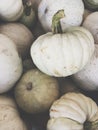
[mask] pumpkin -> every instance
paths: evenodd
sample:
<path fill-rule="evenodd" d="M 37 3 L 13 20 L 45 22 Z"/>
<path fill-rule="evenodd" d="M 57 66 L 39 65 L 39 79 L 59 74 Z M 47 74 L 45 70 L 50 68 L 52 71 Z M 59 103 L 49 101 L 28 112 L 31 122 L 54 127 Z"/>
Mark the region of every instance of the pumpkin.
<path fill-rule="evenodd" d="M 35 15 L 34 8 L 33 10 L 31 1 L 28 1 L 24 2 L 24 8 L 23 13 L 20 18 L 19 21 L 21 23 L 28 27 L 30 29 L 32 29 L 33 25 L 34 26 L 36 18 Z"/>
<path fill-rule="evenodd" d="M 11 39 L 10 39 L 6 36 L 2 34 L 0 34 L 0 74 L 1 72 L 0 79 L 0 93 L 6 92 L 7 91 L 13 87 L 16 82 L 17 82 L 21 75 L 23 70 L 22 63 L 22 61 L 18 54 L 17 48 L 16 47 Z"/>
<path fill-rule="evenodd" d="M 80 71 L 75 74 L 72 75 L 72 79 L 74 80 L 77 85 L 78 83 L 78 87 L 79 85 L 82 89 L 87 90 L 98 90 L 98 46 L 96 43 L 95 47 L 95 51 L 89 63 Z"/>
<path fill-rule="evenodd" d="M 57 13 L 55 17 L 53 19 L 53 33 L 51 32 L 45 33 L 47 34 L 42 35 L 35 40 L 31 46 L 30 53 L 33 61 L 36 66 L 43 72 L 51 76 L 62 77 L 68 76 L 73 74 L 77 72 L 83 68 L 88 62 L 90 60 L 95 48 L 94 44 L 94 40 L 92 34 L 86 29 L 82 27 L 72 27 L 67 29 L 65 33 L 60 34 L 61 30 L 59 20 L 62 16 L 63 18 L 63 10 L 61 10 L 61 11 Z M 58 21 L 57 23 L 57 19 L 58 17 Z"/>
<path fill-rule="evenodd" d="M 20 116 L 19 112 L 18 111 L 17 106 L 14 100 L 14 98 L 13 100 L 10 96 L 4 95 L 0 95 L 0 130 L 14 130 L 12 129 L 17 130 L 27 130 L 26 126 L 24 122 Z"/>
<path fill-rule="evenodd" d="M 22 0 L 9 0 L 8 2 L 5 0 L 0 0 L 0 18 L 6 21 L 14 21 L 18 20 L 21 15 L 22 15 L 23 11 L 23 7 Z"/>
<path fill-rule="evenodd" d="M 24 59 L 27 57 L 28 57 L 29 53 L 29 50 L 32 43 L 34 39 L 34 37 L 31 31 L 24 25 L 20 23 L 4 23 L 6 24 L 1 24 L 0 27 L 0 33 L 1 33 L 7 36 L 14 41 L 14 43 L 16 46 L 18 50 L 19 55 Z"/>
<path fill-rule="evenodd" d="M 23 74 L 21 78 L 17 84 L 16 85 L 14 93 L 15 93 L 15 98 L 18 105 L 22 110 L 28 113 L 38 113 L 43 112 L 49 109 L 49 108 L 53 102 L 53 101 L 57 99 L 59 95 L 59 87 L 58 83 L 56 79 L 45 74 L 41 72 L 37 69 L 34 69 L 30 70 Z"/>
<path fill-rule="evenodd" d="M 50 109 L 50 118 L 47 123 L 47 130 L 79 130 L 97 130 L 98 128 L 98 107 L 94 100 L 93 100 L 89 97 L 88 97 L 81 93 L 80 93 L 71 92 L 67 93 L 62 96 L 57 100 L 53 103 Z"/>
<path fill-rule="evenodd" d="M 85 7 L 86 8 L 92 11 L 94 11 L 98 10 L 98 0 L 83 0 Z"/>
<path fill-rule="evenodd" d="M 98 44 L 98 12 L 95 12 L 91 13 L 91 14 L 87 16 L 82 25 L 84 27 L 89 30 L 92 34 L 94 38 L 95 44 Z"/>
<path fill-rule="evenodd" d="M 67 29 L 66 28 L 70 27 L 71 26 L 79 26 L 81 23 L 83 19 L 84 9 L 84 5 L 82 1 L 83 0 L 70 0 L 70 3 L 69 0 L 55 0 L 57 1 L 53 0 L 42 0 L 39 5 L 38 10 L 38 14 L 39 20 L 41 23 L 45 31 L 47 32 L 52 30 L 52 19 L 53 17 L 58 11 L 63 10 L 64 10 L 64 16 L 60 21 L 63 32 Z"/>

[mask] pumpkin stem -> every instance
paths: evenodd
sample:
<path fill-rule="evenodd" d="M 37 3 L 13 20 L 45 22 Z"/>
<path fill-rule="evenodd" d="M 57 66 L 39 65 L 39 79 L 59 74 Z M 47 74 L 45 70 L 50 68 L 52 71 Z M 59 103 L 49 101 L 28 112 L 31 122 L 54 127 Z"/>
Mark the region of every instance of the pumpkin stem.
<path fill-rule="evenodd" d="M 97 120 L 93 122 L 86 122 L 84 126 L 84 130 L 98 130 L 98 120 Z"/>
<path fill-rule="evenodd" d="M 53 16 L 52 23 L 52 31 L 54 34 L 58 33 L 62 33 L 62 28 L 60 23 L 60 19 L 65 17 L 64 10 L 62 10 L 64 9 L 60 10 Z"/>
<path fill-rule="evenodd" d="M 31 13 L 32 8 L 32 4 L 30 0 L 28 2 L 27 0 L 24 4 L 24 13 L 27 15 L 25 16 L 29 16 Z"/>

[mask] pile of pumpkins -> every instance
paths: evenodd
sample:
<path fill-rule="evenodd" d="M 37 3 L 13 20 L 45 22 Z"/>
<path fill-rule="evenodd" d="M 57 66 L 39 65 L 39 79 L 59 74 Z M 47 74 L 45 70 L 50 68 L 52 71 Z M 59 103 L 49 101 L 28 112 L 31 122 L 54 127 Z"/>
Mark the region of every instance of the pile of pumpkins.
<path fill-rule="evenodd" d="M 39 129 L 52 130 L 98 130 L 98 100 L 93 98 L 93 96 L 88 95 L 89 91 L 91 93 L 96 92 L 98 95 L 98 26 L 98 0 L 30 0 L 8 0 L 8 4 L 6 0 L 0 0 L 0 73 L 1 71 L 0 78 L 0 130 L 41 130 Z M 38 115 L 39 120 L 37 125 L 33 126 L 33 122 L 35 121 Z M 41 124 L 42 120 L 44 120 L 44 127 L 41 129 L 38 125 Z M 44 119 L 44 113 L 46 113 L 46 118 Z M 28 120 L 28 123 L 25 122 Z"/>

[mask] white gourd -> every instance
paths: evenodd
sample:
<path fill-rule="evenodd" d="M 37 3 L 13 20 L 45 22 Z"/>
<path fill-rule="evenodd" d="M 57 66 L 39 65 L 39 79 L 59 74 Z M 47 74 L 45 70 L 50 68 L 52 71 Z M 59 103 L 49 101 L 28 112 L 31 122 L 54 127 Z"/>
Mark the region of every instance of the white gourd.
<path fill-rule="evenodd" d="M 94 45 L 94 41 L 93 37 L 89 31 L 82 27 L 72 27 L 68 29 L 67 28 L 66 33 L 59 34 L 54 34 L 51 32 L 45 34 L 41 36 L 37 39 L 34 42 L 31 47 L 31 56 L 34 63 L 41 71 L 49 75 L 59 77 L 63 77 L 71 75 L 81 70 L 89 61 L 94 51 L 95 46 Z"/>
<path fill-rule="evenodd" d="M 95 50 L 93 55 L 89 63 L 80 71 L 75 74 L 72 75 L 72 79 L 78 84 L 78 86 L 85 90 L 90 90 L 90 91 L 94 90 L 98 90 L 98 44 L 95 45 Z"/>
<path fill-rule="evenodd" d="M 13 87 L 15 86 L 13 85 L 17 82 L 21 75 L 23 70 L 22 62 L 21 58 L 20 58 L 16 47 L 13 41 L 6 36 L 2 34 L 0 34 L 0 74 L 1 72 L 0 77 L 0 93 L 1 93 L 5 92 L 9 90 Z"/>
<path fill-rule="evenodd" d="M 70 92 L 66 94 L 65 94 L 59 99 L 55 101 L 52 105 L 50 109 L 50 119 L 48 121 L 47 126 L 47 130 L 92 130 L 92 128 L 97 128 L 93 130 L 97 130 L 98 128 L 97 122 L 98 122 L 98 107 L 96 103 L 89 97 L 86 96 L 81 93 L 78 93 Z"/>
<path fill-rule="evenodd" d="M 22 0 L 0 0 L 0 15 L 1 19 L 5 20 L 6 21 L 14 21 L 18 20 L 21 15 L 22 15 L 23 11 L 23 5 Z"/>
<path fill-rule="evenodd" d="M 63 33 L 66 29 L 67 28 L 71 26 L 76 26 L 80 25 L 83 19 L 84 9 L 84 5 L 82 1 L 83 0 L 69 0 L 71 1 L 67 0 L 42 0 L 39 5 L 38 10 L 38 16 L 41 23 L 46 32 L 53 30 L 51 29 L 52 23 L 52 19 L 55 14 L 56 13 L 60 10 L 64 10 L 65 17 L 60 20 L 60 22 L 62 27 Z"/>

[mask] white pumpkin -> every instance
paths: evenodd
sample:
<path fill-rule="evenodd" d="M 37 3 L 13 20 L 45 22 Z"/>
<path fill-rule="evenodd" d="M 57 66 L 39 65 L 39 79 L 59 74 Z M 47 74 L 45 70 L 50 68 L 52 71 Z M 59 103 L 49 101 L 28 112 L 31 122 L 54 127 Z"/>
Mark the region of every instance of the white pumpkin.
<path fill-rule="evenodd" d="M 27 125 L 26 127 L 25 123 L 20 116 L 17 106 L 14 99 L 6 95 L 0 95 L 0 130 L 27 130 Z"/>
<path fill-rule="evenodd" d="M 80 87 L 85 90 L 98 90 L 98 44 L 96 44 L 95 47 L 95 51 L 89 63 L 80 71 L 73 75 L 72 74 L 72 78 L 79 86 Z"/>
<path fill-rule="evenodd" d="M 64 32 L 66 28 L 72 26 L 77 26 L 81 24 L 83 17 L 84 9 L 84 5 L 82 1 L 83 0 L 69 0 L 71 1 L 67 0 L 42 0 L 39 5 L 38 10 L 38 16 L 40 21 L 42 25 L 46 32 L 47 31 L 51 31 L 52 21 L 53 16 L 60 10 L 64 10 L 65 17 L 60 20 L 60 22 L 63 30 Z"/>
<path fill-rule="evenodd" d="M 95 12 L 94 12 L 88 15 L 85 19 L 82 25 L 84 27 L 89 30 L 92 34 L 94 38 L 95 42 L 95 44 L 98 44 L 98 11 L 97 11 Z"/>
<path fill-rule="evenodd" d="M 50 119 L 48 121 L 47 126 L 47 130 L 97 130 L 98 128 L 98 123 L 97 125 L 98 117 L 98 107 L 96 103 L 89 97 L 86 96 L 81 93 L 78 93 L 70 92 L 64 95 L 59 99 L 55 101 L 54 102 L 51 107 L 50 110 Z M 94 129 L 95 128 L 97 129 Z"/>
<path fill-rule="evenodd" d="M 18 50 L 19 55 L 23 58 L 21 59 L 23 59 L 27 58 L 29 54 L 29 50 L 32 43 L 34 39 L 34 37 L 31 31 L 24 25 L 20 23 L 17 22 L 13 23 L 15 22 L 11 22 L 9 23 L 5 23 L 0 25 L 0 33 L 1 33 L 7 36 L 11 39 L 12 39 Z"/>
<path fill-rule="evenodd" d="M 63 77 L 71 75 L 77 72 L 83 68 L 89 61 L 94 51 L 94 41 L 93 37 L 89 31 L 82 27 L 72 27 L 68 29 L 67 28 L 66 33 L 59 34 L 54 34 L 51 32 L 45 34 L 41 36 L 37 39 L 34 42 L 31 47 L 31 56 L 35 65 L 43 72 L 49 75 L 59 77 Z"/>
<path fill-rule="evenodd" d="M 20 19 L 18 18 L 22 15 L 23 11 L 23 7 L 22 0 L 7 0 L 9 1 L 4 0 L 0 0 L 0 16 L 3 20 L 8 21 L 17 21 L 15 20 Z"/>
<path fill-rule="evenodd" d="M 18 52 L 15 45 L 14 45 L 13 41 L 6 36 L 2 34 L 0 34 L 0 74 L 1 72 L 0 77 L 0 93 L 6 92 L 7 91 L 13 87 L 16 82 L 17 82 L 20 77 L 22 73 L 23 68 L 22 65 L 22 61 L 18 54 Z"/>

